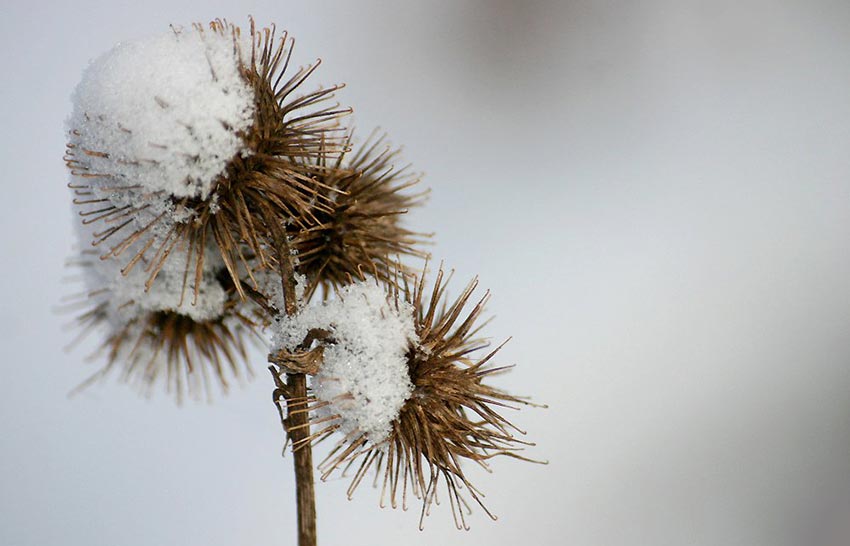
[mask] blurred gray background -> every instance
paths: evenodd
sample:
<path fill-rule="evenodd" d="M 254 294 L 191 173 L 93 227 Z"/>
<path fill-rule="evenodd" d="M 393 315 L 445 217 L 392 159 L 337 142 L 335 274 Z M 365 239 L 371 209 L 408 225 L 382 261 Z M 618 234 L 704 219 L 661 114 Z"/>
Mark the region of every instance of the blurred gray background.
<path fill-rule="evenodd" d="M 63 262 L 72 248 L 72 215 L 62 158 L 70 94 L 87 62 L 118 42 L 217 17 L 277 24 L 297 36 L 297 61 L 325 60 L 314 82 L 348 84 L 339 99 L 355 107 L 355 121 L 363 133 L 380 124 L 434 189 L 430 204 L 409 216 L 412 226 L 437 233 L 432 253 L 456 269 L 456 289 L 475 273 L 492 292 L 493 339 L 512 336 L 499 361 L 518 365 L 500 384 L 550 405 L 548 410 L 524 410 L 514 418 L 539 445 L 530 454 L 551 461 L 547 467 L 497 460 L 493 474 L 472 473 L 500 521 L 493 523 L 477 510 L 469 533 L 454 531 L 447 506 L 436 510 L 422 533 L 417 530 L 418 511 L 380 510 L 375 492 L 363 487 L 353 502 L 346 501 L 344 480 L 318 485 L 319 534 L 324 545 L 472 544 L 597 545 L 846 545 L 850 540 L 850 169 L 850 8 L 846 1 L 523 1 L 516 0 L 308 2 L 167 1 L 4 2 L 0 22 L 0 155 L 3 183 L 0 418 L 0 542 L 3 546 L 291 545 L 294 519 L 291 460 L 281 460 L 282 437 L 260 352 L 253 381 L 214 402 L 177 406 L 163 395 L 147 401 L 113 380 L 69 400 L 68 392 L 98 367 L 83 361 L 97 340 L 63 353 L 73 334 L 53 308 L 76 287 L 63 282 Z"/>

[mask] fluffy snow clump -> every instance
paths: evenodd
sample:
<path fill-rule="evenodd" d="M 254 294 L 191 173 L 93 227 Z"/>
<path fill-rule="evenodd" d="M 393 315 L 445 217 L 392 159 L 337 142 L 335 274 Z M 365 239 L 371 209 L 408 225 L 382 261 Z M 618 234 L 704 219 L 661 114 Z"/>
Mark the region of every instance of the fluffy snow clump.
<path fill-rule="evenodd" d="M 216 179 L 235 155 L 248 153 L 238 133 L 251 126 L 254 109 L 254 93 L 240 74 L 241 62 L 233 36 L 226 32 L 207 31 L 191 28 L 118 45 L 94 61 L 87 69 L 73 95 L 73 112 L 68 122 L 74 154 L 99 197 L 107 197 L 115 205 L 149 206 L 153 215 L 168 212 L 173 198 L 209 198 Z M 159 201 L 151 200 L 151 194 L 159 197 Z"/>
<path fill-rule="evenodd" d="M 293 317 L 282 317 L 275 332 L 273 353 L 279 350 L 294 351 L 311 329 L 325 329 L 331 334 L 332 342 L 325 347 L 320 371 L 312 378 L 311 387 L 317 399 L 329 404 L 320 410 L 320 416 L 340 415 L 340 429 L 343 434 L 354 432 L 366 435 L 371 442 L 379 443 L 388 437 L 393 421 L 413 390 L 409 375 L 406 354 L 416 338 L 414 327 L 413 309 L 410 304 L 389 298 L 385 290 L 373 281 L 353 284 L 342 288 L 334 299 L 312 306 L 306 307 Z"/>

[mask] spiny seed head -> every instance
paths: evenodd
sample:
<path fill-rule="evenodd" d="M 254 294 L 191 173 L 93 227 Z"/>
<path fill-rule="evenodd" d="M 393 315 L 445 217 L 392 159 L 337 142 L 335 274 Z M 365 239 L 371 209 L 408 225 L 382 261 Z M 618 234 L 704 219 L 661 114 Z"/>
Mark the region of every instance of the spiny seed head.
<path fill-rule="evenodd" d="M 320 156 L 316 167 L 319 190 L 314 208 L 304 227 L 296 226 L 290 230 L 293 236 L 293 247 L 298 257 L 299 269 L 310 281 L 310 293 L 320 285 L 326 289 L 346 285 L 354 278 L 364 279 L 364 274 L 369 274 L 385 282 L 391 282 L 401 265 L 393 256 L 407 255 L 425 257 L 424 253 L 417 247 L 426 236 L 406 229 L 402 224 L 401 217 L 409 209 L 422 203 L 428 192 L 411 193 L 407 191 L 419 182 L 419 176 L 409 172 L 409 165 L 396 168 L 393 163 L 399 159 L 400 150 L 391 148 L 385 141 L 385 136 L 377 137 L 375 132 L 355 153 L 350 153 L 350 136 L 345 150 L 331 165 L 324 154 Z"/>
<path fill-rule="evenodd" d="M 400 291 L 392 286 L 395 297 L 413 306 L 414 336 L 406 355 L 407 370 L 412 390 L 393 421 L 388 435 L 376 443 L 363 431 L 353 430 L 342 439 L 319 466 L 324 480 L 339 470 L 356 469 L 348 493 L 350 498 L 369 470 L 374 469 L 376 483 L 381 483 L 381 506 L 387 501 L 395 508 L 399 503 L 406 507 L 408 492 L 422 501 L 420 527 L 437 497 L 440 481 L 444 484 L 457 528 L 468 528 L 464 512 L 470 509 L 469 497 L 491 517 L 496 518 L 482 503 L 482 495 L 468 480 L 461 465 L 465 460 L 487 468 L 489 459 L 500 455 L 526 460 L 519 452 L 531 444 L 519 438 L 523 433 L 498 412 L 505 408 L 514 409 L 529 402 L 485 383 L 489 376 L 508 370 L 511 366 L 493 367 L 488 364 L 501 347 L 479 358 L 474 355 L 488 345 L 477 337 L 477 322 L 489 297 L 485 294 L 464 317 L 464 310 L 477 284 L 474 279 L 452 303 L 446 303 L 444 276 L 441 268 L 429 297 L 425 294 L 424 278 Z M 339 423 L 327 417 L 327 401 L 311 396 L 304 403 L 308 411 L 314 411 L 313 423 L 316 427 L 309 440 L 318 442 L 342 427 Z"/>
<path fill-rule="evenodd" d="M 145 291 L 143 274 L 122 276 L 114 260 L 103 261 L 91 250 L 84 250 L 75 264 L 81 267 L 87 290 L 70 298 L 71 305 L 85 309 L 76 319 L 84 335 L 93 330 L 105 330 L 105 337 L 97 354 L 105 355 L 106 364 L 79 388 L 84 387 L 118 369 L 122 381 L 132 384 L 145 395 L 150 395 L 157 383 L 164 383 L 167 391 L 175 396 L 179 403 L 187 394 L 196 398 L 204 393 L 210 398 L 214 381 L 226 392 L 231 378 L 236 379 L 252 375 L 248 365 L 245 345 L 248 338 L 257 336 L 266 318 L 252 303 L 240 301 L 230 279 L 223 267 L 213 268 L 208 263 L 198 290 L 199 300 L 191 305 L 188 297 L 181 296 L 182 274 L 178 268 L 164 269 L 161 274 L 163 278 L 152 290 Z"/>
<path fill-rule="evenodd" d="M 290 68 L 293 40 L 286 35 L 277 37 L 274 27 L 256 29 L 252 19 L 248 36 L 243 36 L 240 27 L 216 20 L 206 30 L 200 25 L 136 43 L 121 44 L 91 65 L 75 93 L 75 109 L 69 123 L 71 137 L 65 159 L 72 176 L 71 186 L 83 221 L 96 227 L 91 242 L 105 259 L 121 259 L 125 273 L 142 261 L 152 264 L 148 272 L 148 289 L 167 262 L 183 254 L 187 273 L 199 279 L 210 248 L 219 254 L 238 294 L 244 298 L 243 279 L 248 278 L 256 289 L 253 271 L 269 267 L 274 225 L 289 223 L 296 225 L 314 224 L 319 159 L 340 153 L 344 134 L 337 121 L 350 111 L 330 102 L 339 86 L 298 94 L 319 63 L 294 70 Z"/>

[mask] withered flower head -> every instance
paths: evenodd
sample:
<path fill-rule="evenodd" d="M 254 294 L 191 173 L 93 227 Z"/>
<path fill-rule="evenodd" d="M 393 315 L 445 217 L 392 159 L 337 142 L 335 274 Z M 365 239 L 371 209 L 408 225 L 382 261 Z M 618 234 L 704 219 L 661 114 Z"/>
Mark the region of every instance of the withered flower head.
<path fill-rule="evenodd" d="M 297 411 L 309 412 L 314 432 L 299 445 L 319 441 L 338 431 L 345 435 L 319 466 L 323 481 L 338 471 L 355 470 L 348 492 L 350 498 L 369 471 L 374 470 L 376 483 L 381 483 L 381 505 L 406 506 L 409 493 L 422 501 L 420 528 L 437 496 L 442 482 L 458 528 L 468 528 L 465 516 L 473 500 L 495 519 L 482 502 L 482 495 L 468 480 L 462 466 L 465 460 L 487 468 L 489 459 L 501 455 L 529 461 L 518 452 L 531 444 L 518 438 L 524 434 L 498 412 L 530 403 L 486 383 L 490 376 L 506 371 L 511 366 L 493 367 L 489 363 L 500 347 L 480 357 L 474 356 L 488 345 L 477 336 L 480 326 L 476 326 L 489 295 L 484 295 L 464 317 L 464 310 L 477 284 L 474 279 L 452 303 L 446 303 L 444 276 L 441 268 L 429 297 L 426 293 L 424 278 L 414 283 L 412 290 L 391 285 L 383 293 L 384 306 L 375 303 L 377 297 L 360 294 L 361 288 L 347 288 L 342 296 L 356 300 L 353 305 L 362 307 L 371 301 L 374 317 L 360 310 L 351 312 L 361 318 L 359 326 L 350 326 L 347 314 L 329 310 L 336 304 L 324 304 L 327 310 L 319 314 L 326 322 L 324 361 L 312 382 L 312 394 L 301 402 L 290 400 L 290 407 L 304 406 Z M 314 311 L 306 311 L 305 318 L 295 317 L 290 320 L 301 328 L 285 328 L 289 340 L 281 346 L 293 347 L 309 328 L 312 333 L 323 323 Z M 392 337 L 401 343 L 399 357 L 403 378 L 371 379 L 396 367 L 392 359 L 376 365 L 373 354 L 392 355 Z M 385 423 L 375 418 L 400 391 L 404 402 L 392 407 L 394 416 Z M 345 331 L 359 329 L 354 347 L 348 347 L 350 334 L 337 335 L 336 324 L 345 324 Z M 328 351 L 338 352 L 342 345 L 344 367 L 328 363 Z M 410 320 L 410 333 L 403 325 Z"/>
<path fill-rule="evenodd" d="M 419 182 L 419 177 L 409 171 L 409 165 L 396 168 L 393 163 L 399 159 L 400 151 L 387 145 L 384 136 L 376 137 L 374 132 L 354 154 L 350 152 L 350 135 L 344 152 L 334 161 L 328 161 L 328 154 L 319 155 L 316 167 L 318 186 L 318 197 L 305 226 L 296 226 L 292 229 L 293 245 L 299 260 L 299 271 L 310 280 L 309 294 L 319 286 L 326 288 L 339 287 L 368 274 L 385 281 L 391 281 L 395 270 L 402 266 L 394 257 L 403 255 L 425 257 L 424 253 L 416 247 L 426 237 L 402 226 L 401 216 L 424 201 L 428 191 L 413 193 L 406 191 Z"/>
<path fill-rule="evenodd" d="M 181 289 L 188 282 L 180 267 L 164 267 L 159 281 L 149 290 L 145 289 L 146 276 L 142 271 L 131 272 L 125 279 L 116 260 L 100 260 L 92 249 L 83 250 L 75 265 L 81 267 L 86 290 L 72 297 L 72 304 L 85 310 L 76 318 L 83 335 L 93 330 L 105 330 L 105 337 L 96 356 L 105 352 L 106 364 L 79 387 L 81 388 L 117 370 L 122 381 L 132 384 L 148 396 L 157 383 L 163 382 L 167 390 L 180 402 L 186 394 L 196 397 L 204 393 L 210 398 L 214 381 L 226 392 L 230 380 L 252 375 L 248 366 L 245 344 L 249 336 L 256 336 L 265 319 L 253 303 L 241 300 L 221 262 L 216 265 L 206 262 L 199 285 L 189 285 L 199 295 L 193 304 Z"/>
<path fill-rule="evenodd" d="M 206 30 L 200 24 L 141 41 L 121 44 L 94 62 L 87 70 L 74 95 L 74 111 L 69 121 L 70 137 L 66 158 L 72 177 L 71 186 L 85 222 L 96 227 L 92 242 L 104 259 L 121 259 L 125 274 L 145 261 L 148 289 L 174 254 L 183 254 L 186 272 L 195 278 L 193 301 L 198 299 L 197 291 L 210 247 L 219 255 L 238 294 L 244 296 L 242 278 L 253 280 L 253 271 L 267 267 L 275 226 L 285 223 L 304 224 L 310 217 L 316 194 L 313 164 L 326 155 L 335 155 L 341 148 L 344 135 L 336 122 L 350 111 L 328 101 L 339 86 L 298 94 L 319 63 L 295 70 L 290 69 L 293 40 L 285 35 L 277 37 L 274 28 L 256 29 L 252 20 L 248 37 L 236 25 L 214 20 Z"/>

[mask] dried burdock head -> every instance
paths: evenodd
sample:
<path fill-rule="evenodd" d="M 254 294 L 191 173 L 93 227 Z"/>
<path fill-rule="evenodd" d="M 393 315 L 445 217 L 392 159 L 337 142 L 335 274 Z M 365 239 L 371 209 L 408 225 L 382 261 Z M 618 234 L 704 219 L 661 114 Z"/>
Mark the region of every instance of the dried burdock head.
<path fill-rule="evenodd" d="M 455 301 L 446 303 L 444 274 L 441 268 L 429 297 L 422 278 L 411 289 L 402 282 L 366 295 L 360 293 L 369 282 L 346 288 L 342 294 L 347 306 L 371 306 L 371 314 L 355 308 L 349 312 L 360 319 L 352 326 L 347 312 L 331 310 L 336 304 L 325 302 L 319 312 L 308 308 L 285 324 L 277 345 L 284 351 L 297 350 L 296 343 L 312 329 L 323 328 L 327 335 L 323 346 L 324 360 L 312 382 L 310 395 L 302 400 L 289 400 L 289 407 L 308 413 L 315 431 L 294 450 L 340 431 L 344 436 L 319 466 L 323 481 L 339 471 L 355 470 L 348 492 L 350 498 L 369 472 L 375 471 L 375 483 L 381 486 L 380 504 L 407 507 L 408 494 L 422 500 L 421 527 L 443 484 L 457 528 L 467 528 L 466 515 L 474 502 L 495 519 L 482 502 L 483 495 L 469 481 L 462 466 L 466 460 L 488 469 L 488 460 L 499 455 L 530 461 L 519 453 L 531 444 L 520 439 L 523 433 L 498 412 L 504 409 L 515 409 L 530 402 L 486 383 L 488 377 L 507 371 L 511 366 L 493 367 L 489 364 L 500 347 L 480 357 L 475 356 L 488 345 L 477 336 L 480 326 L 475 326 L 489 297 L 485 295 L 464 315 L 478 281 L 472 281 Z M 384 363 L 376 363 L 372 354 L 388 355 Z M 338 353 L 345 353 L 345 366 L 337 366 Z M 349 341 L 351 329 L 359 330 L 355 341 Z M 368 349 L 370 343 L 381 350 Z"/>
<path fill-rule="evenodd" d="M 344 142 L 344 129 L 338 127 L 338 119 L 350 111 L 330 102 L 338 86 L 299 94 L 319 63 L 295 70 L 289 69 L 293 40 L 286 35 L 277 37 L 274 28 L 256 29 L 252 20 L 248 37 L 237 26 L 214 20 L 207 29 L 196 25 L 137 42 L 121 44 L 92 63 L 75 91 L 66 161 L 72 176 L 71 187 L 84 222 L 96 228 L 91 242 L 103 259 L 120 259 L 125 275 L 145 262 L 148 290 L 169 260 L 184 262 L 186 274 L 195 278 L 193 300 L 199 298 L 198 289 L 210 249 L 219 255 L 238 294 L 244 298 L 242 279 L 247 278 L 256 287 L 252 272 L 268 266 L 274 226 L 287 223 L 304 226 L 320 206 L 316 196 L 322 188 L 315 177 L 321 158 L 338 154 Z"/>
<path fill-rule="evenodd" d="M 394 272 L 402 266 L 395 257 L 404 255 L 426 257 L 418 247 L 426 237 L 403 227 L 401 216 L 411 208 L 422 204 L 428 191 L 412 192 L 407 191 L 419 182 L 419 176 L 410 172 L 409 165 L 397 168 L 392 164 L 399 159 L 400 150 L 387 146 L 384 136 L 377 137 L 375 132 L 355 153 L 346 151 L 333 161 L 328 160 L 328 154 L 320 154 L 317 166 L 320 196 L 304 230 L 299 226 L 292 230 L 293 246 L 299 261 L 298 270 L 309 279 L 308 297 L 319 285 L 327 289 L 348 284 L 353 278 L 362 279 L 366 273 L 388 283 L 395 278 Z"/>
<path fill-rule="evenodd" d="M 250 339 L 260 340 L 258 331 L 267 321 L 265 313 L 252 302 L 240 300 L 222 262 L 207 261 L 198 286 L 187 279 L 183 267 L 168 263 L 160 272 L 161 278 L 149 291 L 145 289 L 146 275 L 140 270 L 124 277 L 116 260 L 101 260 L 92 249 L 82 251 L 74 265 L 80 266 L 86 290 L 69 298 L 71 306 L 85 310 L 76 319 L 84 335 L 93 330 L 105 330 L 105 337 L 100 349 L 93 357 L 105 356 L 106 364 L 79 388 L 84 387 L 116 370 L 122 380 L 135 386 L 146 395 L 151 394 L 155 385 L 161 382 L 180 402 L 187 394 L 196 398 L 205 393 L 210 398 L 215 382 L 226 392 L 231 381 L 252 375 L 247 363 L 246 344 Z M 194 302 L 183 295 L 186 284 L 198 295 Z"/>

